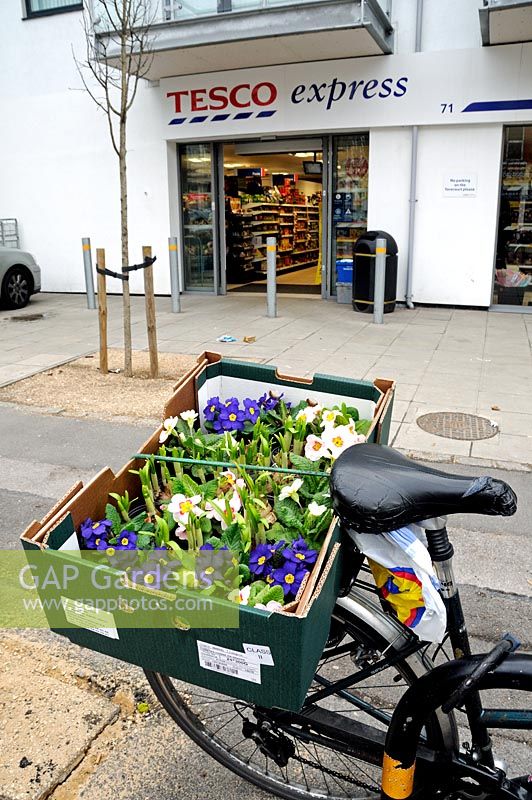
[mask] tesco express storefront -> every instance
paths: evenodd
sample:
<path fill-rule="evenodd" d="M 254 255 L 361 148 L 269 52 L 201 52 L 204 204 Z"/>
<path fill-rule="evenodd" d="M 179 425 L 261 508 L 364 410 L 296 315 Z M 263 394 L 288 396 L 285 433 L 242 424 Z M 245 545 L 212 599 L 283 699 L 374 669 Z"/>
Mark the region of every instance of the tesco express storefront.
<path fill-rule="evenodd" d="M 276 235 L 278 277 L 327 298 L 334 296 L 338 270 L 350 260 L 355 240 L 367 229 L 384 229 L 394 236 L 399 246 L 398 301 L 410 295 L 414 302 L 486 307 L 498 302 L 528 306 L 526 279 L 532 272 L 532 256 L 528 261 L 528 227 L 532 233 L 532 96 L 532 45 L 516 45 L 488 48 L 295 64 L 165 79 L 160 82 L 162 121 L 167 143 L 171 223 L 178 236 L 185 289 L 221 293 L 261 282 L 265 268 L 265 236 Z M 499 289 L 506 283 L 517 285 L 523 283 L 517 296 Z"/>

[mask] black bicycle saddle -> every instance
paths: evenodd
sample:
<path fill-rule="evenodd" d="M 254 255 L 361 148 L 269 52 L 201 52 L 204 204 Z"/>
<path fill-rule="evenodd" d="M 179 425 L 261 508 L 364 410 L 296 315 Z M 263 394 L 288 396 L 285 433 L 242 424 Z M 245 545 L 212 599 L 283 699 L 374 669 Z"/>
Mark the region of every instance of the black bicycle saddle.
<path fill-rule="evenodd" d="M 446 473 L 414 462 L 390 447 L 373 444 L 359 444 L 346 449 L 335 462 L 330 475 L 331 496 L 334 510 L 345 526 L 357 532 L 376 533 L 391 531 L 408 524 L 455 513 L 470 513 L 509 516 L 517 510 L 517 498 L 510 486 L 501 480 L 489 477 L 474 478 Z"/>

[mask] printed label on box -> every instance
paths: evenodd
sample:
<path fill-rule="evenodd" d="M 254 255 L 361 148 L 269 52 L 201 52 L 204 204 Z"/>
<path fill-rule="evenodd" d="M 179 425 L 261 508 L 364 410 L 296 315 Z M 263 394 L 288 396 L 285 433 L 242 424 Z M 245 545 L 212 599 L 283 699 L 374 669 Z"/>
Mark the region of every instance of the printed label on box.
<path fill-rule="evenodd" d="M 206 669 L 222 674 L 259 684 L 261 683 L 260 662 L 256 659 L 252 659 L 245 653 L 222 647 L 198 640 L 197 643 L 200 666 Z"/>
<path fill-rule="evenodd" d="M 110 612 L 95 608 L 80 601 L 70 599 L 62 596 L 61 601 L 67 621 L 72 624 L 86 629 L 110 638 L 119 639 L 118 631 L 115 622 L 114 615 Z"/>
<path fill-rule="evenodd" d="M 249 659 L 265 665 L 274 666 L 274 661 L 269 646 L 256 644 L 244 643 L 243 646 L 245 653 L 247 653 Z"/>

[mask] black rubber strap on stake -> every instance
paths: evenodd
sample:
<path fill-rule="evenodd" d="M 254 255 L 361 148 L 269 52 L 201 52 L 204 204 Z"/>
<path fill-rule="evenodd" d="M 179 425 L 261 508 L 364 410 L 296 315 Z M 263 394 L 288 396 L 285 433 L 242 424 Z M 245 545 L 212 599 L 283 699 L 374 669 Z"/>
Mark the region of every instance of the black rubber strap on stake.
<path fill-rule="evenodd" d="M 146 268 L 152 265 L 156 260 L 156 256 L 151 257 L 146 257 L 143 263 L 129 266 L 125 267 L 123 271 L 127 273 L 137 270 Z"/>
<path fill-rule="evenodd" d="M 111 277 L 113 277 L 125 281 L 129 281 L 129 277 L 126 273 L 126 275 L 112 271 L 106 268 L 101 268 L 97 266 L 96 269 L 97 273 Z"/>
<path fill-rule="evenodd" d="M 144 269 L 152 265 L 156 260 L 156 256 L 152 257 L 147 257 L 143 263 L 124 267 L 122 273 L 115 272 L 106 268 L 103 269 L 97 266 L 96 269 L 97 273 L 125 281 L 129 281 L 129 272 L 135 271 L 140 269 Z"/>

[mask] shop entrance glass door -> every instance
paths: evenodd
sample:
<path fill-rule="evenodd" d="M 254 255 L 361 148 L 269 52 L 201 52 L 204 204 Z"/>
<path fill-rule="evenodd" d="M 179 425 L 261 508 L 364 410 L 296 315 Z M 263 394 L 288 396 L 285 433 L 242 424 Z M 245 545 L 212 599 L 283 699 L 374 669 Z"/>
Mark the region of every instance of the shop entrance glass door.
<path fill-rule="evenodd" d="M 504 146 L 497 246 L 493 294 L 493 306 L 519 306 L 521 310 L 532 307 L 532 126 L 509 126 L 504 129 Z"/>
<path fill-rule="evenodd" d="M 353 250 L 355 242 L 367 229 L 369 154 L 369 133 L 355 133 L 333 137 L 332 197 L 331 272 L 330 294 L 336 295 L 336 283 L 352 284 L 353 276 Z"/>
<path fill-rule="evenodd" d="M 215 267 L 217 260 L 217 252 L 214 219 L 215 204 L 214 200 L 215 186 L 213 144 L 198 143 L 200 144 L 182 144 L 178 146 L 182 228 L 182 240 L 181 245 L 185 290 L 217 292 L 217 280 Z"/>
<path fill-rule="evenodd" d="M 326 160 L 323 156 L 323 143 L 320 139 L 309 139 L 227 143 L 223 145 L 223 170 L 219 183 L 224 187 L 223 199 L 225 214 L 220 226 L 222 286 L 226 285 L 229 292 L 266 292 L 266 241 L 269 236 L 277 240 L 277 292 L 322 295 L 322 221 L 324 217 L 324 196 Z"/>

